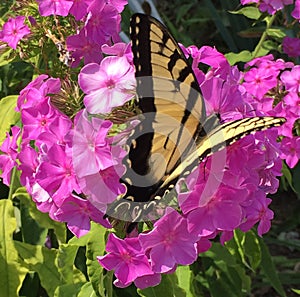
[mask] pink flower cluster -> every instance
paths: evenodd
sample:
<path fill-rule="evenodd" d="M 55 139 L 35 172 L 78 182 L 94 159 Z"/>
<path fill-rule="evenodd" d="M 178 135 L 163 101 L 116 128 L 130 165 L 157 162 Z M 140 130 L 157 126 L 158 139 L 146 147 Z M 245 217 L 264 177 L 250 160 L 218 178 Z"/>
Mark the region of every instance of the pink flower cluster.
<path fill-rule="evenodd" d="M 93 63 L 99 63 L 103 57 L 101 53 L 101 46 L 106 44 L 111 45 L 120 41 L 119 35 L 121 18 L 120 14 L 128 2 L 125 0 L 84 0 L 80 1 L 68 0 L 58 0 L 54 1 L 50 0 L 37 0 L 39 3 L 39 11 L 42 16 L 57 15 L 62 16 L 73 15 L 78 23 L 78 28 L 76 34 L 68 37 L 67 40 L 67 48 L 72 54 L 72 67 L 77 67 L 79 64 L 81 59 L 84 59 L 84 64 Z"/>
<path fill-rule="evenodd" d="M 274 115 L 287 117 L 291 120 L 279 130 L 286 136 L 281 145 L 277 141 L 279 129 L 271 129 L 250 135 L 228 147 L 225 156 L 223 151 L 216 153 L 204 162 L 185 180 L 188 190 L 183 193 L 180 183 L 176 186 L 181 214 L 174 210 L 168 208 L 162 218 L 155 222 L 153 230 L 138 234 L 133 238 L 118 239 L 114 234 L 109 236 L 106 250 L 108 254 L 98 257 L 99 262 L 106 270 L 114 270 L 116 278 L 115 286 L 126 287 L 133 282 L 137 287 L 142 288 L 159 284 L 162 273 L 173 273 L 178 265 L 189 265 L 195 261 L 198 254 L 210 248 L 212 239 L 219 235 L 222 243 L 232 238 L 234 229 L 239 228 L 246 232 L 258 222 L 258 234 L 261 235 L 269 231 L 274 213 L 268 208 L 271 201 L 266 194 L 276 192 L 279 185 L 277 177 L 281 175 L 282 157 L 292 168 L 300 157 L 299 137 L 292 137 L 292 124 L 298 116 L 291 105 L 285 107 L 287 114 L 283 113 L 282 102 L 278 103 L 272 92 L 285 92 L 288 88 L 297 95 L 295 87 L 299 88 L 299 80 L 290 81 L 296 72 L 298 66 L 278 60 L 274 60 L 272 55 L 251 61 L 244 73 L 229 65 L 225 57 L 214 49 L 209 47 L 196 48 L 192 46 L 182 50 L 193 58 L 193 69 L 199 81 L 205 99 L 208 114 L 218 113 L 223 121 L 249 116 Z M 205 75 L 198 67 L 199 62 L 212 67 Z M 293 111 L 293 116 L 288 115 Z"/>
<path fill-rule="evenodd" d="M 242 0 L 240 1 L 242 5 L 252 4 L 253 3 L 257 4 L 259 8 L 262 12 L 266 12 L 270 14 L 274 14 L 278 11 L 283 9 L 284 7 L 285 6 L 290 5 L 294 3 L 294 0 Z M 299 15 L 298 14 L 300 5 L 300 1 L 296 0 L 295 7 L 295 8 L 292 13 L 292 16 L 297 19 L 299 19 Z"/>

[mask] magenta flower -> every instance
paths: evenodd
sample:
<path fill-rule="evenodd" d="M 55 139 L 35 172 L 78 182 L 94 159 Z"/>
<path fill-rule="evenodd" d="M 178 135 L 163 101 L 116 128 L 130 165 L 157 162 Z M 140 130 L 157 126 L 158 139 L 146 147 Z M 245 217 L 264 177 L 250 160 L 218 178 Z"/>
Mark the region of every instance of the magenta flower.
<path fill-rule="evenodd" d="M 90 221 L 92 220 L 100 224 L 106 228 L 111 228 L 111 226 L 107 219 L 103 219 L 104 214 L 94 207 L 90 202 L 79 197 L 74 195 L 71 195 L 65 199 L 62 204 L 54 214 L 56 220 L 67 222 L 67 226 L 72 233 L 78 237 L 80 237 L 88 233 L 90 229 Z"/>
<path fill-rule="evenodd" d="M 8 187 L 10 184 L 10 177 L 12 169 L 17 165 L 16 160 L 18 153 L 18 146 L 17 142 L 18 138 L 20 135 L 21 129 L 17 126 L 13 126 L 11 129 L 12 136 L 11 137 L 7 131 L 6 135 L 6 139 L 3 142 L 0 148 L 0 168 L 1 172 L 0 176 L 3 180 L 3 183 L 7 185 Z"/>
<path fill-rule="evenodd" d="M 285 86 L 286 90 L 290 91 L 291 92 L 299 93 L 300 91 L 300 65 L 297 65 L 293 67 L 291 71 L 284 71 L 281 75 L 281 77 L 280 77 Z"/>
<path fill-rule="evenodd" d="M 103 212 L 106 212 L 108 204 L 116 200 L 117 196 L 126 193 L 126 187 L 119 182 L 120 178 L 124 173 L 125 169 L 123 165 L 119 164 L 114 166 L 111 166 L 103 170 L 100 170 L 99 173 L 88 175 L 78 179 L 79 184 L 82 191 L 88 198 L 91 203 L 96 207 Z"/>
<path fill-rule="evenodd" d="M 276 76 L 274 76 L 272 72 L 266 71 L 262 68 L 261 67 L 259 68 L 252 68 L 247 72 L 245 73 L 244 77 L 244 81 L 243 85 L 247 91 L 248 92 L 259 99 L 260 99 L 271 89 L 277 85 L 277 80 Z"/>
<path fill-rule="evenodd" d="M 72 164 L 72 160 L 66 153 L 62 147 L 54 143 L 51 148 L 47 151 L 47 155 L 41 163 L 38 169 L 36 176 L 36 180 L 42 188 L 50 194 L 52 199 L 54 199 L 56 204 L 60 206 L 62 202 L 65 197 L 70 195 L 74 191 L 80 194 L 80 191 Z"/>
<path fill-rule="evenodd" d="M 91 4 L 93 0 L 75 0 L 70 10 L 69 11 L 70 14 L 74 15 L 74 16 L 77 21 L 82 19 L 87 13 L 87 9 L 90 4 Z"/>
<path fill-rule="evenodd" d="M 110 233 L 107 241 L 106 248 L 107 254 L 103 256 L 98 256 L 97 259 L 100 264 L 107 270 L 114 270 L 114 273 L 117 278 L 124 286 L 128 285 L 139 277 L 147 275 L 153 275 L 149 262 L 141 245 L 138 238 L 126 238 L 122 240 L 115 236 L 114 234 Z"/>
<path fill-rule="evenodd" d="M 280 157 L 286 161 L 287 165 L 291 168 L 295 167 L 298 162 L 298 161 L 300 158 L 300 138 L 298 137 L 294 137 L 292 138 L 284 138 L 281 142 L 281 150 L 282 152 Z"/>
<path fill-rule="evenodd" d="M 41 15 L 41 16 L 58 15 L 63 16 L 67 16 L 71 7 L 72 7 L 74 1 L 72 0 L 54 0 L 56 1 L 50 0 L 37 0 L 39 3 L 39 11 Z"/>
<path fill-rule="evenodd" d="M 255 194 L 256 199 L 252 199 L 252 204 L 244 209 L 247 218 L 246 222 L 240 225 L 239 227 L 243 232 L 247 232 L 249 230 L 258 222 L 259 222 L 258 229 L 258 235 L 261 236 L 269 231 L 274 214 L 268 207 L 272 200 L 268 198 L 266 198 L 266 195 L 261 191 L 257 191 Z"/>
<path fill-rule="evenodd" d="M 300 0 L 296 0 L 295 3 L 295 7 L 291 14 L 295 19 L 300 20 Z"/>
<path fill-rule="evenodd" d="M 283 9 L 284 5 L 286 5 L 293 4 L 293 0 L 264 0 L 260 2 L 259 9 L 264 12 L 265 11 L 266 11 L 270 14 L 274 14 L 277 11 Z"/>
<path fill-rule="evenodd" d="M 220 185 L 216 192 L 216 188 L 211 186 L 207 188 L 203 195 L 202 191 L 205 185 L 196 185 L 192 193 L 181 207 L 182 209 L 186 209 L 191 204 L 190 200 L 194 201 L 194 205 L 198 204 L 200 206 L 188 214 L 189 228 L 190 231 L 199 235 L 200 236 L 206 236 L 212 234 L 217 230 L 228 231 L 234 230 L 242 222 L 243 214 L 241 204 L 247 197 L 247 189 L 234 189 L 229 186 Z"/>
<path fill-rule="evenodd" d="M 283 40 L 282 45 L 284 53 L 291 57 L 299 57 L 300 55 L 300 39 L 298 38 L 293 38 L 286 36 Z"/>
<path fill-rule="evenodd" d="M 22 110 L 21 118 L 24 125 L 23 139 L 27 138 L 32 140 L 38 138 L 41 133 L 49 130 L 49 126 L 54 120 L 57 116 L 57 111 L 52 106 L 49 102 L 49 99 L 45 98 L 40 98 L 42 101 L 35 106 L 30 107 Z"/>
<path fill-rule="evenodd" d="M 101 61 L 100 65 L 94 63 L 89 64 L 82 68 L 78 79 L 81 89 L 87 94 L 84 98 L 84 103 L 89 113 L 95 114 L 100 113 L 109 113 L 114 107 L 121 106 L 133 97 L 135 86 L 134 67 L 130 65 L 125 57 L 106 57 Z"/>
<path fill-rule="evenodd" d="M 72 155 L 74 167 L 76 174 L 79 178 L 89 175 L 96 174 L 101 170 L 103 170 L 118 163 L 113 158 L 110 145 L 107 138 L 107 134 L 112 125 L 110 121 L 101 119 L 94 117 L 89 121 L 86 109 L 82 112 L 78 113 L 75 119 L 75 124 L 74 128 L 68 137 L 68 144 L 72 150 Z"/>
<path fill-rule="evenodd" d="M 39 164 L 38 159 L 38 155 L 37 151 L 28 145 L 24 144 L 26 145 L 23 145 L 20 152 L 18 156 L 20 163 L 19 167 L 17 168 L 21 170 L 21 172 L 20 181 L 23 186 L 25 186 L 28 192 L 31 193 L 32 189 L 31 188 L 35 181 L 34 175 L 35 175 L 37 169 Z"/>
<path fill-rule="evenodd" d="M 172 270 L 177 264 L 188 265 L 194 262 L 197 256 L 197 244 L 198 236 L 188 231 L 187 220 L 176 211 L 169 208 L 164 216 L 154 224 L 154 229 L 148 233 L 140 233 L 139 238 L 142 246 L 149 255 L 153 271 L 159 273 L 164 273 Z"/>
<path fill-rule="evenodd" d="M 132 64 L 133 60 L 133 56 L 130 43 L 127 44 L 122 42 L 118 42 L 111 46 L 107 45 L 108 44 L 103 44 L 101 47 L 102 52 L 107 55 L 113 55 L 121 57 L 121 56 L 125 56 L 130 64 Z"/>
<path fill-rule="evenodd" d="M 25 18 L 25 16 L 18 16 L 15 18 L 11 18 L 4 24 L 2 29 L 0 32 L 0 40 L 4 42 L 7 42 L 10 47 L 14 49 L 16 49 L 19 42 L 23 37 L 29 34 L 30 34 L 30 30 L 28 26 L 24 24 Z"/>
<path fill-rule="evenodd" d="M 87 32 L 87 37 L 92 41 L 99 44 L 103 44 L 109 41 L 112 36 L 115 42 L 116 42 L 115 38 L 120 30 L 120 16 L 116 8 L 109 4 L 105 4 L 104 0 L 94 0 L 89 7 L 88 11 L 92 13 L 89 16 L 87 23 L 85 27 Z"/>
<path fill-rule="evenodd" d="M 72 57 L 74 61 L 72 61 L 72 67 L 77 67 L 79 64 L 81 59 L 84 58 L 84 64 L 93 63 L 98 63 L 102 60 L 101 49 L 100 44 L 101 44 L 105 42 L 104 41 L 104 40 L 99 43 L 94 42 L 88 39 L 87 36 L 87 32 L 85 28 L 85 26 L 78 34 L 70 36 L 68 36 L 66 41 L 67 45 L 68 51 L 72 52 Z"/>

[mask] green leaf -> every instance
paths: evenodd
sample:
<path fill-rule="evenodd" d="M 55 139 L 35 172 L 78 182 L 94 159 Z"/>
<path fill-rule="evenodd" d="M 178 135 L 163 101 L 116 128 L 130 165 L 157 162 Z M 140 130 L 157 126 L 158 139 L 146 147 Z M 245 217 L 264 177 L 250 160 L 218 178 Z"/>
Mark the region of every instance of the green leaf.
<path fill-rule="evenodd" d="M 292 291 L 299 295 L 300 295 L 300 289 L 292 289 Z"/>
<path fill-rule="evenodd" d="M 226 27 L 223 23 L 217 10 L 211 0 L 204 0 L 205 5 L 206 5 L 209 10 L 211 17 L 219 31 L 224 41 L 232 52 L 237 52 L 237 45 L 236 45 L 231 33 Z"/>
<path fill-rule="evenodd" d="M 162 275 L 162 280 L 161 282 L 158 286 L 152 287 L 147 288 L 143 290 L 138 289 L 138 293 L 140 296 L 147 297 L 161 297 L 159 296 L 168 297 L 185 297 L 186 295 L 184 289 L 180 288 L 178 285 L 178 280 L 175 274 L 165 274 L 167 275 Z"/>
<path fill-rule="evenodd" d="M 56 261 L 59 273 L 63 276 L 62 277 L 63 281 L 67 284 L 70 283 L 74 283 L 74 274 L 73 276 L 74 263 L 75 259 L 79 246 L 67 244 L 61 244 L 59 247 Z M 84 281 L 84 276 L 82 273 L 82 276 L 81 281 Z"/>
<path fill-rule="evenodd" d="M 14 242 L 12 238 L 14 232 L 16 228 L 16 220 L 14 216 L 14 209 L 11 200 L 2 199 L 0 202 L 0 214 L 1 218 L 0 233 L 0 288 L 0 297 L 15 296 L 19 295 L 17 293 L 21 287 L 24 279 L 28 270 L 24 266 L 20 265 L 17 251 L 14 246 Z"/>
<path fill-rule="evenodd" d="M 238 14 L 246 16 L 248 18 L 252 19 L 257 20 L 261 17 L 261 13 L 259 9 L 256 7 L 250 6 L 246 6 L 248 7 L 244 7 L 237 11 L 230 11 L 231 14 Z"/>
<path fill-rule="evenodd" d="M 280 40 L 286 36 L 286 34 L 283 29 L 277 28 L 270 28 L 266 30 L 268 36 L 275 38 L 280 39 Z"/>
<path fill-rule="evenodd" d="M 248 62 L 252 59 L 252 55 L 250 51 L 245 50 L 238 53 L 229 53 L 225 54 L 225 56 L 230 64 L 231 65 L 233 65 L 239 62 Z"/>
<path fill-rule="evenodd" d="M 286 297 L 284 290 L 280 281 L 270 254 L 266 245 L 263 240 L 264 239 L 259 238 L 260 245 L 262 253 L 261 267 L 264 273 L 272 286 L 280 295 L 281 296 Z"/>
<path fill-rule="evenodd" d="M 1 51 L 0 58 L 0 67 L 8 64 L 14 60 L 16 56 L 15 52 L 12 48 L 8 47 L 5 49 L 7 50 Z"/>
<path fill-rule="evenodd" d="M 176 270 L 176 275 L 178 279 L 178 286 L 185 290 L 186 296 L 187 297 L 193 297 L 190 286 L 191 286 L 192 271 L 191 271 L 189 266 L 178 266 Z"/>
<path fill-rule="evenodd" d="M 10 132 L 10 126 L 16 124 L 20 117 L 20 114 L 15 111 L 16 104 L 18 96 L 16 95 L 13 95 L 2 98 L 0 101 L 0 142 L 1 144 L 6 137 L 6 132 Z"/>
<path fill-rule="evenodd" d="M 54 294 L 54 297 L 77 297 L 79 292 L 81 291 L 81 288 L 85 285 L 84 281 L 83 283 L 71 284 L 67 284 L 57 287 Z M 90 295 L 86 295 L 87 297 Z"/>
<path fill-rule="evenodd" d="M 30 244 L 38 244 L 43 245 L 45 242 L 48 231 L 47 229 L 40 226 L 37 220 L 34 220 L 31 216 L 29 210 L 28 205 L 24 204 L 25 203 L 20 202 L 20 211 L 21 221 L 22 233 L 23 241 Z"/>
<path fill-rule="evenodd" d="M 30 196 L 25 189 L 26 188 L 20 187 L 22 188 L 17 189 L 13 196 L 13 198 L 18 198 L 27 208 L 29 212 L 29 215 L 38 223 L 40 227 L 42 227 L 46 229 L 53 229 L 55 230 L 55 234 L 57 238 L 60 242 L 65 243 L 66 239 L 66 228 L 64 223 L 58 222 L 51 220 L 48 214 L 49 213 L 43 213 L 37 209 L 36 205 L 32 200 Z"/>
<path fill-rule="evenodd" d="M 261 250 L 258 238 L 253 231 L 248 231 L 250 232 L 244 233 L 244 239 L 242 243 L 245 256 L 247 257 L 249 265 L 253 270 L 257 269 L 261 262 Z"/>
<path fill-rule="evenodd" d="M 103 280 L 103 269 L 101 265 L 97 262 L 97 256 L 100 256 L 104 254 L 106 241 L 105 240 L 106 229 L 102 226 L 96 223 L 92 223 L 89 237 L 86 247 L 86 256 L 87 260 L 86 262 L 88 275 L 95 292 L 97 292 L 97 296 L 103 296 L 105 287 Z M 107 284 L 110 286 L 111 288 L 111 284 Z"/>
<path fill-rule="evenodd" d="M 61 280 L 61 276 L 56 265 L 55 264 L 55 260 L 57 255 L 57 251 L 53 249 L 49 249 L 45 247 L 36 245 L 32 245 L 21 242 L 15 241 L 14 244 L 19 253 L 20 257 L 23 261 L 23 263 L 27 266 L 29 270 L 36 271 L 39 275 L 42 287 L 47 291 L 48 295 L 53 296 L 56 288 L 63 284 Z"/>
<path fill-rule="evenodd" d="M 254 57 L 253 55 L 253 59 L 254 58 L 266 55 L 272 50 L 277 50 L 278 44 L 270 40 L 265 40 L 262 45 L 258 50 L 257 53 L 255 48 L 254 52 L 256 52 L 256 56 Z"/>
<path fill-rule="evenodd" d="M 81 287 L 81 289 L 78 295 L 76 296 L 79 297 L 97 297 L 96 293 L 95 292 L 91 283 L 89 282 L 87 283 Z"/>

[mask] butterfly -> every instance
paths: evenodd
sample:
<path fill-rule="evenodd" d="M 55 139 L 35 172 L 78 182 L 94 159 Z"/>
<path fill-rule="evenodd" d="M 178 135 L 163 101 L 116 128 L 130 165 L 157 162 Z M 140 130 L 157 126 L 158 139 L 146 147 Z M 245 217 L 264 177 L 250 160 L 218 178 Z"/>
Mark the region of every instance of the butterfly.
<path fill-rule="evenodd" d="M 131 212 L 127 220 L 137 221 L 141 220 L 143 213 L 147 214 L 154 205 L 171 190 L 181 177 L 185 177 L 193 171 L 203 159 L 233 143 L 237 140 L 255 131 L 281 125 L 285 122 L 285 118 L 267 117 L 260 117 L 246 118 L 220 124 L 219 117 L 215 115 L 207 117 L 203 98 L 194 72 L 177 42 L 164 25 L 151 16 L 142 14 L 133 14 L 130 24 L 133 59 L 137 84 L 137 105 L 142 117 L 141 121 L 135 128 L 127 143 L 129 151 L 123 162 L 126 167 L 126 171 L 119 181 L 126 185 L 127 191 L 124 196 L 113 205 L 107 213 L 112 216 L 123 208 L 122 214 Z M 126 220 L 122 215 L 121 219 Z"/>

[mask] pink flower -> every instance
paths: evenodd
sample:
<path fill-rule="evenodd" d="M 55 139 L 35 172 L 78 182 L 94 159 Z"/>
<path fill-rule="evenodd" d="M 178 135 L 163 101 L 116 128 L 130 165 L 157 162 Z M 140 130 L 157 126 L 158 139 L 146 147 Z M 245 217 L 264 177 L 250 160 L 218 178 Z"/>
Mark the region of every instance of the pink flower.
<path fill-rule="evenodd" d="M 273 73 L 269 72 L 266 72 L 265 69 L 261 68 L 252 68 L 247 72 L 245 73 L 243 86 L 246 88 L 247 92 L 248 92 L 259 99 L 260 99 L 271 89 L 277 85 L 277 80 L 276 76 L 274 77 Z"/>
<path fill-rule="evenodd" d="M 75 119 L 75 124 L 74 129 L 68 137 L 68 145 L 72 150 L 72 155 L 74 167 L 77 176 L 80 178 L 84 176 L 95 174 L 99 172 L 99 170 L 103 170 L 117 163 L 113 158 L 110 145 L 107 138 L 107 134 L 112 125 L 110 121 L 101 119 L 94 117 L 89 121 L 87 113 L 85 110 L 82 112 L 78 113 Z"/>
<path fill-rule="evenodd" d="M 202 194 L 203 189 L 206 185 L 202 184 L 198 186 L 195 186 L 194 190 L 185 201 L 185 203 L 180 207 L 186 211 L 191 204 L 200 206 L 188 214 L 189 228 L 190 232 L 194 232 L 200 236 L 206 236 L 211 234 L 218 230 L 232 231 L 241 223 L 243 216 L 241 204 L 247 197 L 247 193 L 246 189 L 234 189 L 229 186 L 224 186 L 226 185 L 219 186 L 217 190 L 212 186 L 208 187 L 206 191 Z"/>
<path fill-rule="evenodd" d="M 80 191 L 75 174 L 70 156 L 68 156 L 62 147 L 54 143 L 51 148 L 47 152 L 47 156 L 43 160 L 39 166 L 38 171 L 36 175 L 36 180 L 42 188 L 48 192 L 55 201 L 55 202 L 59 207 L 64 198 L 69 195 L 74 191 L 80 194 Z"/>
<path fill-rule="evenodd" d="M 300 55 L 300 39 L 298 38 L 293 38 L 286 36 L 285 38 L 284 36 L 283 42 L 282 44 L 284 53 L 291 57 L 299 57 Z"/>
<path fill-rule="evenodd" d="M 272 200 L 268 198 L 266 198 L 265 194 L 261 191 L 257 191 L 255 195 L 257 197 L 255 198 L 250 206 L 246 207 L 244 211 L 245 211 L 247 219 L 245 223 L 242 224 L 238 227 L 244 232 L 245 232 L 251 229 L 255 223 L 259 222 L 258 229 L 258 235 L 261 236 L 263 234 L 268 232 L 271 226 L 271 222 L 269 222 L 273 219 L 274 213 L 268 207 Z"/>
<path fill-rule="evenodd" d="M 39 3 L 39 11 L 41 15 L 41 16 L 58 15 L 63 16 L 67 16 L 71 7 L 72 7 L 74 1 L 72 0 L 54 0 L 56 1 L 50 0 L 37 0 Z"/>
<path fill-rule="evenodd" d="M 93 0 L 74 0 L 74 2 L 70 10 L 69 11 L 70 14 L 74 15 L 74 16 L 77 21 L 82 19 L 87 13 L 88 6 L 90 5 Z"/>
<path fill-rule="evenodd" d="M 295 3 L 295 7 L 291 14 L 294 18 L 300 21 L 300 0 L 296 0 Z"/>
<path fill-rule="evenodd" d="M 124 166 L 120 164 L 113 166 L 111 166 L 103 170 L 100 170 L 99 173 L 88 175 L 78 179 L 79 184 L 82 191 L 88 198 L 88 199 L 95 207 L 105 213 L 107 209 L 107 205 L 111 203 L 116 200 L 117 196 L 126 192 L 126 187 L 119 181 L 125 170 Z M 119 218 L 122 219 L 123 217 Z"/>
<path fill-rule="evenodd" d="M 23 186 L 25 186 L 28 192 L 31 193 L 32 189 L 31 187 L 35 182 L 35 178 L 34 176 L 38 167 L 39 164 L 38 159 L 38 155 L 37 151 L 30 146 L 25 144 L 26 145 L 23 145 L 20 152 L 18 156 L 18 158 L 20 162 L 19 168 L 21 172 L 20 181 Z"/>
<path fill-rule="evenodd" d="M 175 211 L 172 209 L 167 209 L 166 214 L 154 224 L 154 229 L 148 233 L 140 233 L 139 238 L 142 246 L 149 254 L 153 271 L 161 273 L 167 272 L 173 269 L 177 264 L 188 265 L 194 262 L 197 256 L 197 247 L 196 243 L 198 239 L 198 236 L 192 233 L 188 232 L 187 220 Z"/>
<path fill-rule="evenodd" d="M 138 238 L 126 238 L 122 240 L 115 236 L 114 234 L 110 233 L 107 241 L 106 248 L 107 254 L 103 256 L 98 256 L 97 259 L 100 264 L 107 270 L 114 270 L 114 273 L 117 278 L 124 286 L 128 285 L 139 277 L 147 275 L 153 275 L 148 259 L 145 254 L 145 252 L 140 243 Z"/>
<path fill-rule="evenodd" d="M 7 42 L 10 47 L 14 49 L 16 49 L 19 42 L 23 37 L 29 34 L 30 34 L 30 30 L 28 26 L 24 24 L 25 18 L 25 16 L 18 16 L 15 18 L 11 18 L 4 24 L 2 29 L 0 32 L 0 40 L 4 42 Z"/>
<path fill-rule="evenodd" d="M 79 84 L 82 90 L 87 94 L 84 98 L 84 103 L 89 113 L 95 114 L 100 113 L 109 113 L 114 107 L 121 106 L 133 97 L 135 86 L 134 67 L 130 65 L 125 57 L 106 57 L 101 61 L 100 65 L 93 63 L 83 67 L 79 75 Z"/>
<path fill-rule="evenodd" d="M 10 177 L 13 167 L 17 165 L 16 160 L 18 153 L 18 146 L 17 142 L 18 138 L 20 135 L 21 129 L 17 126 L 15 126 L 11 128 L 12 138 L 7 132 L 6 134 L 6 138 L 2 144 L 0 148 L 0 169 L 1 171 L 0 176 L 3 180 L 3 183 L 7 185 L 8 187 L 10 184 Z"/>
<path fill-rule="evenodd" d="M 106 228 L 111 228 L 111 226 L 107 219 L 103 219 L 104 214 L 97 209 L 88 201 L 74 195 L 71 195 L 65 199 L 63 203 L 54 214 L 56 220 L 67 222 L 67 226 L 72 233 L 78 237 L 80 237 L 88 233 L 90 229 L 90 221 L 92 220 L 100 224 Z"/>
<path fill-rule="evenodd" d="M 38 138 L 41 133 L 49 130 L 49 126 L 54 120 L 57 116 L 57 111 L 52 106 L 49 102 L 49 99 L 45 98 L 41 98 L 42 101 L 36 106 L 25 109 L 22 110 L 21 118 L 24 125 L 23 139 L 27 138 L 32 140 Z"/>
<path fill-rule="evenodd" d="M 298 161 L 300 158 L 300 138 L 298 137 L 294 137 L 292 138 L 284 138 L 281 142 L 281 150 L 282 152 L 280 157 L 286 161 L 287 165 L 291 168 L 295 167 L 298 162 Z"/>
<path fill-rule="evenodd" d="M 127 44 L 122 42 L 118 42 L 120 43 L 115 43 L 114 45 L 110 46 L 106 44 L 102 45 L 101 48 L 102 52 L 107 55 L 113 55 L 121 57 L 121 56 L 125 56 L 130 64 L 134 63 L 133 62 L 133 56 L 130 43 Z"/>
<path fill-rule="evenodd" d="M 300 91 L 300 65 L 297 65 L 293 67 L 291 71 L 284 71 L 281 75 L 281 77 L 280 77 L 285 86 L 286 90 L 290 91 L 291 92 L 299 93 Z"/>
<path fill-rule="evenodd" d="M 259 6 L 259 9 L 262 11 L 266 11 L 270 14 L 274 14 L 277 11 L 283 9 L 284 5 L 286 5 L 293 4 L 293 0 L 262 0 Z"/>
<path fill-rule="evenodd" d="M 120 16 L 114 6 L 105 3 L 103 0 L 94 0 L 89 7 L 88 11 L 92 13 L 89 16 L 87 23 L 85 27 L 87 32 L 87 36 L 90 40 L 99 44 L 110 41 L 110 38 L 113 38 L 114 42 L 119 40 L 115 40 L 116 35 L 118 34 L 120 30 L 119 25 L 120 27 Z"/>
<path fill-rule="evenodd" d="M 81 59 L 84 58 L 84 64 L 93 63 L 99 63 L 102 59 L 100 44 L 105 41 L 104 40 L 99 44 L 87 38 L 87 32 L 85 27 L 81 29 L 79 33 L 75 35 L 68 36 L 66 41 L 68 50 L 72 52 L 72 56 L 73 60 L 72 63 L 72 67 L 77 67 L 79 64 Z"/>

